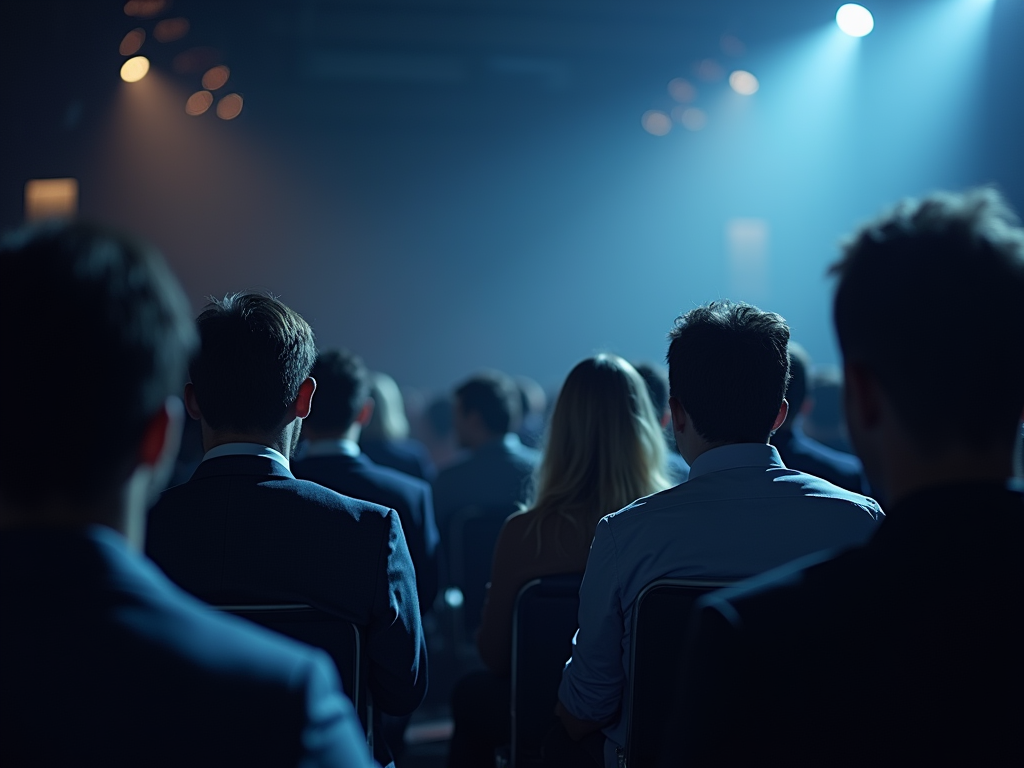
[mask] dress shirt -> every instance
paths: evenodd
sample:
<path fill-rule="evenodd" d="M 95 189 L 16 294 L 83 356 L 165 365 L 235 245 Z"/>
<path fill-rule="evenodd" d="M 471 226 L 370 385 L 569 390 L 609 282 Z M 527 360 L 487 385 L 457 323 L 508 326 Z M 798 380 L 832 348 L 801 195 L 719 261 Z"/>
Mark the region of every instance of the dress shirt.
<path fill-rule="evenodd" d="M 659 578 L 737 579 L 754 575 L 809 553 L 828 548 L 861 544 L 869 538 L 884 515 L 875 501 L 812 476 L 786 468 L 774 447 L 765 444 L 747 443 L 722 446 L 702 453 L 691 465 L 688 482 L 644 498 L 599 521 L 580 592 L 579 629 L 573 641 L 573 654 L 565 668 L 558 696 L 568 711 L 579 719 L 605 724 L 605 765 L 616 766 L 616 747 L 624 746 L 627 726 L 625 701 L 630 650 L 630 632 L 634 599 L 647 583 Z"/>
<path fill-rule="evenodd" d="M 278 462 L 290 471 L 290 460 L 278 451 L 268 446 L 262 444 L 245 442 L 233 442 L 223 444 L 208 451 L 204 454 L 203 461 L 226 456 L 235 456 L 239 455 L 269 458 Z"/>

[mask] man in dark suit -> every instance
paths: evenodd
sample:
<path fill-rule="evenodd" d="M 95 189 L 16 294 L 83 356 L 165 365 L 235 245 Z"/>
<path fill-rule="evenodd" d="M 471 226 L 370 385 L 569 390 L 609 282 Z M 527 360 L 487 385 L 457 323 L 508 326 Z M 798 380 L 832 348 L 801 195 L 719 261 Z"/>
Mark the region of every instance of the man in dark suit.
<path fill-rule="evenodd" d="M 292 462 L 293 472 L 298 477 L 315 482 L 345 495 L 382 505 L 398 511 L 414 565 L 421 613 L 430 609 L 437 591 L 437 555 L 438 533 L 434 518 L 432 492 L 426 482 L 390 468 L 377 465 L 359 450 L 360 429 L 371 419 L 374 402 L 369 396 L 368 371 L 360 358 L 346 351 L 332 350 L 319 354 L 311 374 L 317 383 L 316 408 L 311 410 L 303 425 L 302 459 Z"/>
<path fill-rule="evenodd" d="M 803 430 L 803 413 L 807 398 L 807 385 L 811 363 L 809 355 L 798 344 L 791 342 L 789 346 L 790 376 L 786 397 L 790 404 L 791 418 L 787 419 L 772 436 L 771 444 L 775 446 L 787 467 L 820 477 L 840 487 L 859 493 L 869 493 L 860 460 L 855 456 L 835 450 L 807 436 Z"/>
<path fill-rule="evenodd" d="M 149 249 L 117 235 L 79 224 L 50 225 L 11 236 L 0 247 L 0 278 L 10 289 L 0 305 L 0 322 L 9 329 L 4 352 L 31 380 L 31 402 L 24 376 L 6 375 L 0 384 L 11 439 L 0 443 L 0 728 L 0 764 L 62 766 L 299 765 L 368 768 L 372 762 L 352 706 L 341 693 L 333 664 L 326 655 L 214 611 L 178 589 L 135 549 L 141 545 L 147 502 L 168 477 L 175 455 L 184 410 L 175 396 L 196 341 L 185 298 L 161 259 Z M 60 448 L 63 460 L 42 460 Z"/>
<path fill-rule="evenodd" d="M 833 312 L 844 360 L 847 417 L 852 440 L 872 482 L 891 504 L 886 519 L 867 545 L 840 555 L 821 553 L 707 598 L 698 608 L 681 686 L 681 705 L 662 762 L 667 765 L 1019 765 L 1024 761 L 1024 493 L 1009 480 L 1024 402 L 1024 235 L 996 191 L 978 190 L 962 195 L 937 194 L 920 201 L 906 201 L 855 236 L 832 271 L 840 277 Z"/>
<path fill-rule="evenodd" d="M 426 657 L 413 566 L 397 512 L 391 509 L 352 499 L 292 475 L 288 459 L 297 441 L 302 421 L 309 413 L 316 382 L 308 376 L 316 355 L 311 328 L 298 314 L 271 297 L 243 292 L 209 304 L 198 320 L 201 350 L 191 363 L 185 393 L 187 411 L 201 421 L 205 458 L 187 483 L 165 491 L 150 513 L 146 551 L 178 585 L 211 603 L 306 603 L 364 627 L 366 652 L 369 659 L 368 688 L 374 704 L 374 714 L 408 715 L 421 703 L 426 689 Z M 392 760 L 384 739 L 375 739 L 376 757 L 385 764 Z"/>

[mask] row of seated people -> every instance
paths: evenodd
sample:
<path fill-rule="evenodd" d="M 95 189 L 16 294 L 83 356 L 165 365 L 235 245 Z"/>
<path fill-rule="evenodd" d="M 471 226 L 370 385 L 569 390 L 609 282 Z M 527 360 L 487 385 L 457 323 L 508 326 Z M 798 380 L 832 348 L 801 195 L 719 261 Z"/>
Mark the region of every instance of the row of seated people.
<path fill-rule="evenodd" d="M 1024 404 L 1024 324 L 1024 235 L 994 191 L 907 202 L 854 237 L 837 266 L 835 320 L 845 363 L 850 431 L 888 518 L 873 499 L 785 465 L 772 441 L 786 421 L 794 355 L 783 318 L 745 304 L 714 302 L 680 316 L 669 335 L 669 421 L 690 479 L 674 485 L 667 472 L 661 415 L 637 369 L 612 354 L 585 360 L 571 372 L 556 403 L 539 463 L 484 406 L 498 377 L 466 383 L 455 396 L 456 429 L 471 456 L 437 476 L 433 490 L 438 522 L 479 501 L 458 495 L 483 485 L 495 456 L 520 455 L 519 487 L 537 466 L 528 508 L 507 518 L 498 539 L 478 643 L 488 671 L 468 678 L 456 691 L 451 765 L 490 765 L 495 747 L 507 741 L 511 616 L 518 587 L 536 576 L 583 571 L 578 620 L 542 757 L 546 765 L 622 765 L 631 615 L 642 587 L 663 576 L 734 580 L 766 574 L 703 600 L 665 669 L 679 693 L 657 746 L 663 765 L 873 763 L 1012 764 L 1021 760 L 1022 494 L 1007 487 Z M 291 461 L 318 382 L 359 380 L 358 361 L 341 353 L 317 356 L 311 328 L 294 312 L 270 297 L 240 293 L 212 303 L 192 326 L 180 290 L 156 255 L 129 240 L 82 225 L 52 225 L 9 237 L 0 256 L 7 284 L 50 286 L 54 322 L 10 338 L 11 357 L 33 372 L 35 407 L 11 407 L 10 424 L 22 442 L 5 445 L 0 500 L 3 629 L 0 758 L 4 764 L 240 764 L 367 765 L 392 761 L 385 738 L 368 753 L 360 726 L 381 734 L 381 713 L 406 716 L 423 700 L 427 679 L 419 587 L 437 591 L 437 575 L 419 563 L 408 534 L 428 517 L 430 490 L 413 480 L 400 479 L 418 503 L 383 506 L 329 489 L 359 487 L 357 439 L 371 407 L 363 389 L 325 399 L 324 419 L 308 423 L 306 455 L 293 466 L 326 484 L 296 479 Z M 127 545 L 142 546 L 173 582 L 210 604 L 306 603 L 362 627 L 374 721 L 360 724 L 327 656 L 215 612 L 182 592 Z M 146 519 L 146 505 L 172 462 L 182 413 L 174 392 L 188 367 L 184 407 L 201 425 L 205 457 L 189 481 L 164 492 Z M 69 427 L 93 442 L 55 473 L 37 459 Z M 932 305 L 953 306 L 962 292 L 987 298 L 988 308 L 936 333 Z M 977 376 L 987 385 L 969 418 L 935 420 Z M 11 329 L 35 309 L 28 296 L 13 296 L 1 310 Z M 971 350 L 970 366 L 948 366 L 948 349 Z M 5 376 L 5 402 L 23 403 L 21 385 Z M 97 372 L 67 383 L 66 370 Z"/>

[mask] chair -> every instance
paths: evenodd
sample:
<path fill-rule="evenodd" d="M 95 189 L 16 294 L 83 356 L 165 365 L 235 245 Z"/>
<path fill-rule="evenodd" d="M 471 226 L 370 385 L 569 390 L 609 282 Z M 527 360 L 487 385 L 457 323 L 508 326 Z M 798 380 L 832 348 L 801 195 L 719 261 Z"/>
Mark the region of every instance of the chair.
<path fill-rule="evenodd" d="M 658 579 L 646 585 L 636 598 L 633 611 L 627 701 L 626 765 L 630 768 L 646 768 L 655 764 L 675 695 L 684 636 L 694 603 L 703 595 L 721 588 L 731 586 L 733 582 L 689 579 Z"/>
<path fill-rule="evenodd" d="M 213 606 L 218 610 L 244 618 L 266 628 L 326 651 L 336 664 L 341 680 L 343 689 L 352 702 L 365 730 L 369 747 L 373 751 L 373 710 L 366 683 L 366 661 L 362 653 L 362 635 L 358 626 L 344 619 L 304 604 L 246 604 Z"/>
<path fill-rule="evenodd" d="M 498 536 L 506 518 L 516 510 L 511 507 L 467 507 L 453 514 L 449 527 L 449 590 L 455 586 L 462 594 L 462 605 L 452 606 L 455 611 L 453 627 L 454 639 L 457 646 L 472 644 L 475 632 L 478 627 L 486 594 L 486 585 L 490 578 L 494 550 Z"/>
<path fill-rule="evenodd" d="M 511 678 L 511 768 L 521 768 L 539 763 L 541 745 L 554 720 L 554 711 L 563 668 L 571 653 L 573 636 L 577 628 L 580 586 L 583 574 L 562 574 L 535 579 L 521 588 L 516 599 L 513 616 Z"/>

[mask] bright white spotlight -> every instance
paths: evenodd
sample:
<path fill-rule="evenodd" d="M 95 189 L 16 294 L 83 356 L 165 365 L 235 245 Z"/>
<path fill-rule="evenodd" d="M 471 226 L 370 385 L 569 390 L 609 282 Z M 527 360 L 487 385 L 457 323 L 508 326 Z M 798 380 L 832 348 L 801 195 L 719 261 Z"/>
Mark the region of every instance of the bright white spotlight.
<path fill-rule="evenodd" d="M 837 26 L 845 33 L 853 37 L 864 37 L 873 30 L 874 22 L 872 15 L 866 8 L 858 4 L 848 3 L 839 8 L 836 15 Z"/>

